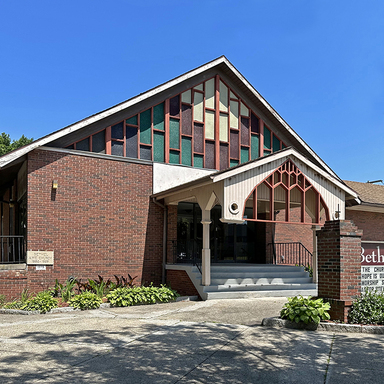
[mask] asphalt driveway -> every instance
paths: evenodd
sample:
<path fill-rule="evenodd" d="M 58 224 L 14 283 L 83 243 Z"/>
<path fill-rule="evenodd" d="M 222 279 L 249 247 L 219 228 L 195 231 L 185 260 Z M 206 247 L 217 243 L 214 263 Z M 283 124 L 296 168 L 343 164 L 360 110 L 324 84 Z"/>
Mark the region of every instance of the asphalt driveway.
<path fill-rule="evenodd" d="M 365 383 L 382 383 L 384 375 L 382 356 L 384 345 L 384 335 L 344 334 L 268 328 L 259 326 L 263 317 L 277 316 L 286 299 L 276 298 L 263 299 L 221 300 L 202 302 L 185 302 L 125 308 L 112 308 L 99 310 L 56 314 L 26 316 L 16 315 L 0 315 L 0 383 L 7 383 L 216 383 Z"/>

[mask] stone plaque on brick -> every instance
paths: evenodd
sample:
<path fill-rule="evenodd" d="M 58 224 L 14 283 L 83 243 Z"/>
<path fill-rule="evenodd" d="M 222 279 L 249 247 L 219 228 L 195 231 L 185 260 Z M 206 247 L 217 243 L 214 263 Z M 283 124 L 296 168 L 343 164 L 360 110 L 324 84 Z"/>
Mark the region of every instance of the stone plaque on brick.
<path fill-rule="evenodd" d="M 53 265 L 54 263 L 54 252 L 52 251 L 27 251 L 27 264 L 32 265 Z"/>
<path fill-rule="evenodd" d="M 362 242 L 361 263 L 361 290 L 364 291 L 367 289 L 370 291 L 384 292 L 384 242 L 366 242 Z"/>

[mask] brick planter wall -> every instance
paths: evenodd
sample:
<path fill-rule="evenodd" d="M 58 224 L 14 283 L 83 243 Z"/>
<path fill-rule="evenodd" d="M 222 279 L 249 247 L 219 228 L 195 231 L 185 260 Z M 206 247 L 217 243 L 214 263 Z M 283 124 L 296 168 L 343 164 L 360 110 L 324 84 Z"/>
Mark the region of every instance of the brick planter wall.
<path fill-rule="evenodd" d="M 167 270 L 167 284 L 171 286 L 175 290 L 182 296 L 196 296 L 200 297 L 198 292 L 193 284 L 189 278 L 188 274 L 183 270 Z"/>
<path fill-rule="evenodd" d="M 331 303 L 331 307 L 330 315 L 333 320 L 347 321 L 348 312 L 353 298 L 360 294 L 361 278 L 361 267 L 360 260 L 362 231 L 357 228 L 351 220 L 343 221 L 327 221 L 320 231 L 317 232 L 318 252 L 318 296 L 323 298 Z"/>

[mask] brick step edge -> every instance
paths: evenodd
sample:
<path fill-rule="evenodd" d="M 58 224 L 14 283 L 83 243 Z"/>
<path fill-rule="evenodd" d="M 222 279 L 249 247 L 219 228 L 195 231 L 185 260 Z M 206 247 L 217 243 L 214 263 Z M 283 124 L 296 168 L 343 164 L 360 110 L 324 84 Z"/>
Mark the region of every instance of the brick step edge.
<path fill-rule="evenodd" d="M 272 327 L 276 328 L 280 328 L 299 329 L 313 331 L 323 331 L 339 333 L 354 333 L 377 334 L 384 334 L 384 326 L 374 325 L 343 324 L 323 322 L 317 325 L 314 323 L 306 324 L 302 322 L 297 323 L 275 317 L 265 318 L 262 321 L 262 326 Z"/>

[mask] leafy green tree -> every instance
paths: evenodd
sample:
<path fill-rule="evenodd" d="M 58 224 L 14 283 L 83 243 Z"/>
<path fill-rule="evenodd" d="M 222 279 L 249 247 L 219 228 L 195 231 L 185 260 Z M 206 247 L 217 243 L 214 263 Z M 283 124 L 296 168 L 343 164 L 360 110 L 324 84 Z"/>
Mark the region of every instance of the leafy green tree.
<path fill-rule="evenodd" d="M 1 156 L 11 151 L 28 144 L 32 142 L 33 142 L 33 138 L 28 138 L 23 135 L 17 140 L 15 140 L 11 141 L 10 135 L 3 132 L 0 136 L 0 156 Z"/>

